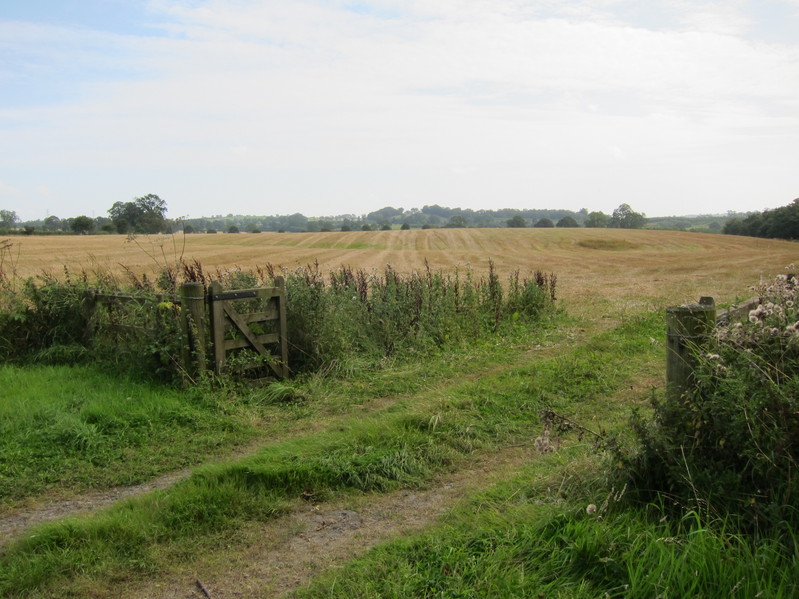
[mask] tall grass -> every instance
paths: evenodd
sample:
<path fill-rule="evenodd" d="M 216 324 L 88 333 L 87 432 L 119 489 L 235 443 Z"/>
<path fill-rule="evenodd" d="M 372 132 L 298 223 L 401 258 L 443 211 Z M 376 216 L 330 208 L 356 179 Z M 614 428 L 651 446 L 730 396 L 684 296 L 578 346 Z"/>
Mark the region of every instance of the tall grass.
<path fill-rule="evenodd" d="M 200 263 L 179 263 L 177 267 L 165 267 L 155 279 L 128 271 L 124 280 L 102 272 L 65 273 L 60 277 L 45 275 L 27 281 L 17 290 L 7 280 L 0 290 L 0 358 L 45 363 L 74 363 L 81 360 L 97 360 L 116 370 L 171 381 L 182 380 L 181 347 L 185 344 L 175 294 L 180 283 L 221 281 L 227 289 L 274 284 L 275 277 L 283 275 L 286 285 L 290 368 L 295 372 L 315 370 L 335 364 L 356 364 L 375 367 L 388 358 L 411 359 L 436 348 L 455 347 L 498 333 L 503 327 L 529 326 L 554 305 L 556 276 L 537 272 L 527 279 L 514 272 L 504 288 L 491 265 L 486 277 L 475 277 L 472 272 L 447 274 L 426 270 L 403 275 L 387 265 L 381 273 L 345 268 L 323 275 L 316 264 L 290 271 L 269 265 L 251 270 L 235 269 L 206 272 Z M 115 299 L 111 295 L 125 293 L 133 298 Z M 251 303 L 244 307 L 256 311 L 264 308 Z"/>

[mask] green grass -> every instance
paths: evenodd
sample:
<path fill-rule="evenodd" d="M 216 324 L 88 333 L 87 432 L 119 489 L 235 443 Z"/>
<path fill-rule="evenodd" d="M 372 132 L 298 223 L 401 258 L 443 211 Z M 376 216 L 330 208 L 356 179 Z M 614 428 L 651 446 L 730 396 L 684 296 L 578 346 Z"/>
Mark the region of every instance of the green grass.
<path fill-rule="evenodd" d="M 117 378 L 92 367 L 76 366 L 21 366 L 3 365 L 0 369 L 0 505 L 54 490 L 100 489 L 115 485 L 131 485 L 164 472 L 200 462 L 203 458 L 252 438 L 256 432 L 241 407 L 207 394 Z"/>
<path fill-rule="evenodd" d="M 220 536 L 232 534 L 247 521 L 271 518 L 302 494 L 322 499 L 344 492 L 385 490 L 424 483 L 436 472 L 461 465 L 473 451 L 529 442 L 540 433 L 539 410 L 554 407 L 575 417 L 596 412 L 603 399 L 653 361 L 660 350 L 648 341 L 663 329 L 659 315 L 633 320 L 575 346 L 556 348 L 555 357 L 542 355 L 458 381 L 416 391 L 368 416 L 352 414 L 329 420 L 327 429 L 267 445 L 255 456 L 205 467 L 168 490 L 131 500 L 95 516 L 41 527 L 21 541 L 7 548 L 0 560 L 0 596 L 63 596 L 71 581 L 117 576 L 124 579 L 160 568 L 170 561 L 211 547 Z M 596 424 L 608 424 L 619 417 L 620 409 L 607 405 Z M 375 397 L 384 392 L 384 383 L 378 382 L 371 388 Z M 309 389 L 336 398 L 336 390 Z M 614 350 L 606 356 L 603 351 L 610 346 Z"/>
<path fill-rule="evenodd" d="M 795 597 L 799 587 L 799 545 L 794 541 L 787 546 L 769 539 L 758 544 L 725 529 L 723 521 L 706 523 L 693 512 L 677 523 L 664 520 L 660 510 L 613 505 L 588 515 L 585 501 L 577 502 L 598 488 L 584 488 L 565 499 L 529 482 L 537 469 L 530 469 L 527 476 L 473 499 L 449 516 L 448 522 L 427 533 L 380 546 L 342 568 L 324 576 L 293 596 L 304 599 L 347 597 L 407 598 L 412 597 L 541 597 L 592 599 L 597 597 L 652 598 L 702 597 L 707 598 Z M 548 479 L 557 488 L 558 480 Z"/>

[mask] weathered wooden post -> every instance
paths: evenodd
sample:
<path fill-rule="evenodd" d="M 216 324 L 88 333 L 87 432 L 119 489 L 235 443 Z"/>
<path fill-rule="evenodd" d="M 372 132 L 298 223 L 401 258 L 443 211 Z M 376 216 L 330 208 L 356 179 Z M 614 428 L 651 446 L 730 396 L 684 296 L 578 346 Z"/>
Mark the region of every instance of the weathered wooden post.
<path fill-rule="evenodd" d="M 223 302 L 215 299 L 223 294 L 223 286 L 218 282 L 214 281 L 209 286 L 209 303 L 211 310 L 210 325 L 211 323 L 211 334 L 213 353 L 214 369 L 216 374 L 220 376 L 226 360 L 225 337 L 225 315 Z"/>
<path fill-rule="evenodd" d="M 694 304 L 668 308 L 666 312 L 667 332 L 666 391 L 669 400 L 679 400 L 694 387 L 694 372 L 696 365 L 696 354 L 706 342 L 716 325 L 716 310 L 713 297 L 702 297 L 698 304 Z"/>
<path fill-rule="evenodd" d="M 281 358 L 280 370 L 282 378 L 289 378 L 288 355 L 287 321 L 286 310 L 286 288 L 285 279 L 282 275 L 274 278 L 274 285 L 279 291 L 277 297 L 279 314 L 278 329 Z"/>
<path fill-rule="evenodd" d="M 186 283 L 181 285 L 179 292 L 179 296 L 181 304 L 181 323 L 183 335 L 185 341 L 183 349 L 183 364 L 187 371 L 192 371 L 192 355 L 195 356 L 197 371 L 201 375 L 205 373 L 207 367 L 206 358 L 206 347 L 207 343 L 206 306 L 204 287 L 202 283 Z"/>

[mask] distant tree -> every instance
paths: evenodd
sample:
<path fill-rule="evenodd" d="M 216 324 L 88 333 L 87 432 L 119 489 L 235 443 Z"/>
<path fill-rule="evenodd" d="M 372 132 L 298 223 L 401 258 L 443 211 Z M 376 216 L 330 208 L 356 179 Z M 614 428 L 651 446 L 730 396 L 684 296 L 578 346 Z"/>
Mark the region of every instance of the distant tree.
<path fill-rule="evenodd" d="M 645 215 L 634 211 L 629 204 L 624 203 L 615 209 L 610 219 L 609 225 L 611 228 L 634 229 L 638 229 L 642 228 L 646 221 Z"/>
<path fill-rule="evenodd" d="M 54 215 L 50 215 L 44 219 L 43 224 L 43 229 L 47 231 L 57 231 L 61 229 L 61 222 L 60 218 Z"/>
<path fill-rule="evenodd" d="M 606 228 L 610 221 L 610 217 L 599 210 L 588 214 L 588 216 L 584 226 L 587 228 Z"/>
<path fill-rule="evenodd" d="M 217 234 L 217 230 L 216 229 L 211 227 L 211 228 L 206 229 L 206 233 L 209 234 Z"/>
<path fill-rule="evenodd" d="M 507 227 L 512 228 L 523 228 L 527 227 L 527 223 L 525 219 L 520 215 L 516 215 L 511 218 L 507 220 Z"/>
<path fill-rule="evenodd" d="M 425 205 L 420 211 L 425 214 L 437 216 L 444 219 L 450 217 L 454 209 L 442 207 L 436 204 L 431 206 Z"/>
<path fill-rule="evenodd" d="M 23 228 L 23 233 L 28 236 L 33 235 L 37 227 L 29 225 L 25 225 Z"/>
<path fill-rule="evenodd" d="M 557 222 L 556 227 L 561 228 L 578 228 L 579 226 L 578 222 L 573 217 L 569 216 L 565 216 Z"/>
<path fill-rule="evenodd" d="M 148 234 L 157 233 L 163 230 L 166 224 L 166 203 L 158 196 L 154 194 L 147 195 L 135 198 L 130 202 L 115 202 L 108 211 L 109 216 L 114 223 L 119 233 L 143 233 Z"/>
<path fill-rule="evenodd" d="M 385 207 L 381 209 L 370 213 L 368 213 L 366 218 L 373 221 L 379 222 L 389 220 L 394 217 L 402 215 L 405 211 L 401 208 Z"/>
<path fill-rule="evenodd" d="M 467 228 L 467 223 L 465 219 L 462 215 L 453 215 L 449 220 L 445 228 Z"/>
<path fill-rule="evenodd" d="M 232 234 L 237 234 L 240 232 L 239 228 L 235 225 L 230 225 L 227 230 L 227 233 Z"/>
<path fill-rule="evenodd" d="M 8 229 L 13 228 L 20 219 L 15 211 L 5 210 L 0 210 L 0 227 Z"/>
<path fill-rule="evenodd" d="M 185 224 L 183 228 L 183 232 L 186 234 L 191 234 L 195 233 L 195 228 L 190 224 Z"/>
<path fill-rule="evenodd" d="M 542 218 L 536 222 L 534 226 L 534 227 L 539 228 L 554 228 L 554 224 L 552 220 L 548 218 Z"/>
<path fill-rule="evenodd" d="M 350 224 L 346 223 L 345 223 L 341 225 L 340 231 L 343 232 L 347 232 L 352 231 L 352 227 Z"/>
<path fill-rule="evenodd" d="M 382 225 L 380 229 L 382 231 L 389 231 L 391 230 L 391 226 L 387 223 L 386 223 Z"/>
<path fill-rule="evenodd" d="M 73 232 L 77 234 L 85 235 L 90 233 L 94 228 L 95 223 L 93 219 L 84 215 L 73 218 L 70 225 Z"/>
<path fill-rule="evenodd" d="M 289 216 L 286 220 L 286 225 L 285 230 L 292 232 L 299 232 L 307 230 L 308 226 L 308 218 L 300 213 L 296 213 Z"/>
<path fill-rule="evenodd" d="M 362 231 L 371 231 L 373 230 L 372 225 L 368 223 L 364 223 L 361 228 Z"/>
<path fill-rule="evenodd" d="M 426 223 L 422 225 L 421 229 L 426 230 L 432 229 L 433 227 L 431 224 L 427 223 Z"/>
<path fill-rule="evenodd" d="M 410 230 L 411 228 L 409 223 L 406 222 L 402 224 L 401 229 L 402 230 Z"/>

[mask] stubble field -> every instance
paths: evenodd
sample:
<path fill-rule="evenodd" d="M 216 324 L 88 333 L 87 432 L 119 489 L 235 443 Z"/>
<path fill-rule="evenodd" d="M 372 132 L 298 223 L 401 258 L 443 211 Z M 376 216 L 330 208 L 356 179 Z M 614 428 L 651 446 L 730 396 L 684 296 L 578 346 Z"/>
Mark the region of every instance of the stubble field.
<path fill-rule="evenodd" d="M 132 240 L 119 236 L 16 237 L 4 257 L 4 270 L 25 277 L 47 273 L 62 276 L 65 264 L 73 274 L 82 269 L 124 273 L 125 268 L 137 274 L 150 273 L 180 260 L 201 262 L 206 271 L 236 267 L 249 268 L 270 264 L 291 269 L 318 262 L 322 273 L 343 265 L 366 269 L 383 269 L 387 263 L 397 270 L 406 272 L 425 268 L 426 261 L 435 270 L 483 273 L 491 260 L 502 275 L 518 269 L 523 275 L 538 269 L 558 275 L 559 296 L 573 309 L 598 317 L 609 310 L 637 311 L 660 308 L 670 304 L 692 302 L 702 295 L 713 295 L 719 303 L 727 303 L 746 295 L 748 287 L 762 278 L 771 278 L 799 259 L 799 247 L 793 242 L 742 237 L 661 231 L 594 229 L 435 229 L 405 231 L 283 234 L 278 233 L 153 236 L 140 236 Z"/>

